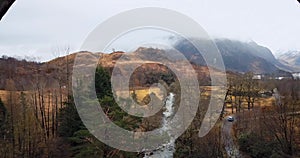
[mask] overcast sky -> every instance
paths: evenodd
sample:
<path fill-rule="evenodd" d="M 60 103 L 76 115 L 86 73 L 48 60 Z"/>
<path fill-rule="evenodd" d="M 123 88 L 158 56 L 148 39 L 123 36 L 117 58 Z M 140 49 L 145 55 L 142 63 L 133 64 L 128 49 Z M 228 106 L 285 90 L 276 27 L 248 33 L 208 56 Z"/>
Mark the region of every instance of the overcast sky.
<path fill-rule="evenodd" d="M 0 23 L 0 55 L 19 56 L 30 56 L 39 57 L 39 60 L 44 61 L 51 59 L 58 55 L 56 50 L 69 46 L 72 52 L 78 51 L 82 43 L 89 33 L 99 24 L 110 17 L 118 13 L 135 8 L 144 7 L 161 7 L 175 10 L 192 18 L 198 22 L 212 37 L 221 37 L 237 39 L 248 41 L 252 40 L 271 49 L 275 53 L 281 50 L 300 50 L 300 4 L 295 0 L 184 0 L 106 0 L 108 1 L 99 0 L 17 0 L 13 6 L 5 16 Z M 154 39 L 159 37 L 150 37 Z"/>

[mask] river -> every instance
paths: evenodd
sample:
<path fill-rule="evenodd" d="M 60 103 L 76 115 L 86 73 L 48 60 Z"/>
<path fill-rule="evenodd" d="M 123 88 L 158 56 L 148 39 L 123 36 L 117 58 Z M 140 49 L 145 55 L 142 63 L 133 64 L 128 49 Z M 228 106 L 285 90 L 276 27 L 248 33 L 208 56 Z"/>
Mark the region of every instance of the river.
<path fill-rule="evenodd" d="M 162 144 L 159 148 L 154 151 L 150 152 L 146 152 L 144 158 L 172 158 L 175 151 L 175 139 L 170 133 L 171 127 L 170 129 L 169 122 L 170 118 L 173 114 L 174 113 L 174 109 L 173 104 L 174 106 L 174 101 L 175 95 L 172 93 L 170 93 L 167 98 L 166 101 L 165 106 L 165 110 L 163 113 L 163 117 L 162 126 L 161 128 L 162 132 L 167 132 L 170 138 L 169 142 L 165 144 Z"/>

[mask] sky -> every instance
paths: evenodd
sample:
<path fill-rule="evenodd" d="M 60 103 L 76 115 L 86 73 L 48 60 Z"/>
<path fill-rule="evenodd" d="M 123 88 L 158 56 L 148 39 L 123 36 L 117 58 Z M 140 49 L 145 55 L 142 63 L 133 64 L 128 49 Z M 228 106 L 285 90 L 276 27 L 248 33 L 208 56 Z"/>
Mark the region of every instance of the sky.
<path fill-rule="evenodd" d="M 136 8 L 145 7 L 157 7 L 170 9 L 186 15 L 199 23 L 212 38 L 225 38 L 236 39 L 244 41 L 254 41 L 259 44 L 267 47 L 275 54 L 289 50 L 300 50 L 300 4 L 295 0 L 225 0 L 130 0 L 70 0 L 17 0 L 9 11 L 0 22 L 0 55 L 5 55 L 17 57 L 25 57 L 35 58 L 40 61 L 46 61 L 65 54 L 65 48 L 70 48 L 70 53 L 75 52 L 80 50 L 81 45 L 91 31 L 104 21 L 119 13 Z M 119 49 L 126 45 L 127 49 L 132 48 L 135 43 L 128 42 L 138 38 L 140 42 L 144 40 L 163 41 L 167 38 L 168 33 L 151 33 L 151 30 L 145 30 L 138 33 L 134 36 L 130 33 L 119 39 Z M 120 24 L 130 21 L 130 19 L 124 19 Z"/>

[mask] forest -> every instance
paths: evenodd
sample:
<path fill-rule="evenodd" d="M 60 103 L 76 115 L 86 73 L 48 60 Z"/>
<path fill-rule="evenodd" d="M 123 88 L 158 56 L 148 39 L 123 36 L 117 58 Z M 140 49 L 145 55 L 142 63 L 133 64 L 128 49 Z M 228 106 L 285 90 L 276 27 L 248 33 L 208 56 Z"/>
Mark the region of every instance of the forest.
<path fill-rule="evenodd" d="M 217 123 L 205 137 L 198 137 L 198 131 L 208 107 L 212 86 L 200 86 L 201 92 L 199 106 L 196 117 L 185 132 L 176 140 L 174 157 L 211 157 L 246 156 L 258 158 L 263 157 L 299 157 L 300 134 L 299 130 L 300 120 L 299 114 L 300 110 L 300 84 L 300 80 L 289 79 L 283 80 L 269 79 L 261 80 L 253 79 L 253 73 L 228 75 L 228 82 L 222 111 Z M 35 85 L 31 90 L 17 91 L 13 80 L 7 80 L 5 91 L 1 91 L 0 110 L 0 125 L 1 131 L 0 146 L 0 154 L 2 158 L 21 157 L 97 157 L 144 157 L 144 153 L 126 152 L 108 146 L 93 136 L 85 126 L 78 114 L 72 95 L 69 76 L 71 70 L 67 69 L 62 71 L 56 70 L 61 74 L 56 79 L 60 81 L 57 87 L 47 88 L 37 74 L 34 81 Z M 143 118 L 132 116 L 123 111 L 115 101 L 112 92 L 110 80 L 110 70 L 98 65 L 95 75 L 95 85 L 97 97 L 103 110 L 109 119 L 122 128 L 132 131 L 149 131 L 160 127 L 163 109 L 157 114 L 148 118 Z M 167 87 L 168 91 L 180 96 L 181 91 L 179 81 L 172 75 L 165 74 L 157 76 L 147 81 L 151 84 L 157 81 L 163 83 Z M 150 94 L 146 94 L 139 102 L 144 105 L 149 102 Z M 180 97 L 175 97 L 174 108 L 178 108 L 180 101 Z M 227 120 L 227 116 L 234 116 L 235 121 L 230 124 Z M 132 98 L 138 99 L 136 92 L 132 90 Z M 130 100 L 123 99 L 130 104 Z"/>

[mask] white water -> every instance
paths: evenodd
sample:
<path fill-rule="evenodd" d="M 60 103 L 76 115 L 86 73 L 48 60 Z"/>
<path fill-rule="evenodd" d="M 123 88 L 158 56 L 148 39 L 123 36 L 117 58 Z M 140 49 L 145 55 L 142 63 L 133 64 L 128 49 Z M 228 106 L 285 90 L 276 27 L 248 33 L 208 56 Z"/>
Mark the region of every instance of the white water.
<path fill-rule="evenodd" d="M 170 118 L 171 115 L 172 117 L 174 110 L 173 106 L 174 100 L 174 95 L 175 94 L 171 93 L 170 94 L 167 98 L 165 105 L 166 110 L 163 113 L 162 131 L 163 132 L 167 132 L 170 138 L 170 140 L 168 143 L 164 144 L 156 150 L 154 151 L 145 153 L 145 154 L 144 158 L 172 158 L 175 151 L 175 140 L 171 134 L 170 133 L 170 127 L 168 123 Z"/>

